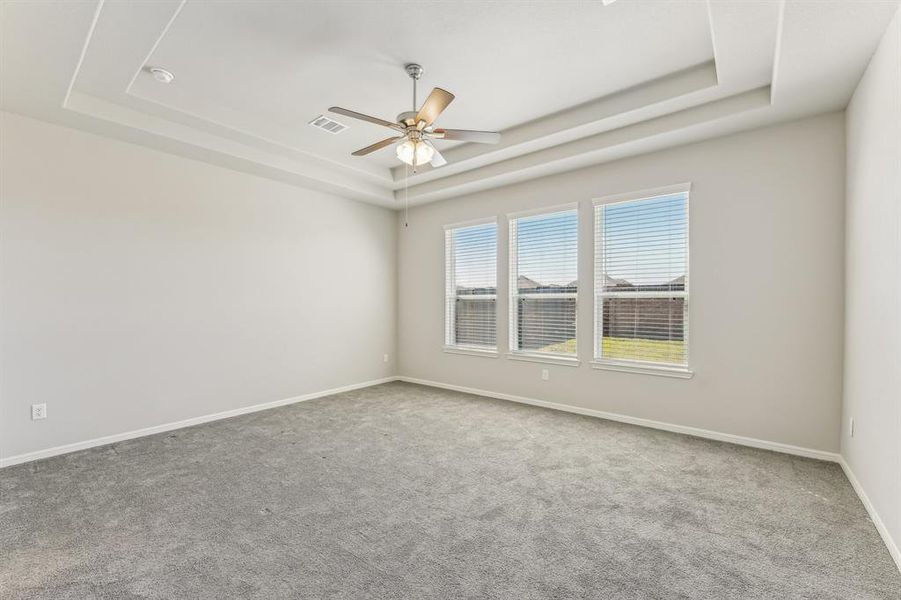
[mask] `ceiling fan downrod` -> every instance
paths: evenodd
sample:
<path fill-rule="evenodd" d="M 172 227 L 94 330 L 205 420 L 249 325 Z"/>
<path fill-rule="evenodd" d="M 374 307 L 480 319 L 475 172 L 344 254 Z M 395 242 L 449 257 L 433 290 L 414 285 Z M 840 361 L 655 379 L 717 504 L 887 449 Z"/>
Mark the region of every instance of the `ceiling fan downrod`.
<path fill-rule="evenodd" d="M 405 69 L 407 73 L 413 80 L 413 100 L 412 111 L 416 113 L 418 104 L 417 101 L 417 82 L 422 77 L 423 71 L 422 66 L 416 63 L 405 64 Z"/>

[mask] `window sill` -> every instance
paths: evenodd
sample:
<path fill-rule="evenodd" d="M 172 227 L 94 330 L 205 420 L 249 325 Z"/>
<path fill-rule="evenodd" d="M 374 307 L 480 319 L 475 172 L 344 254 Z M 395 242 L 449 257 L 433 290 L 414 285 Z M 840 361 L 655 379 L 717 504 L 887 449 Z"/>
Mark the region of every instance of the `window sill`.
<path fill-rule="evenodd" d="M 506 357 L 513 360 L 553 364 L 574 367 L 580 366 L 580 360 L 575 357 L 571 357 L 555 355 L 536 354 L 530 353 L 512 352 L 506 354 Z"/>
<path fill-rule="evenodd" d="M 482 349 L 474 348 L 451 346 L 444 346 L 443 349 L 444 353 L 458 354 L 491 358 L 498 358 L 498 354 L 497 350 Z"/>
<path fill-rule="evenodd" d="M 690 379 L 693 375 L 693 371 L 687 368 L 679 367 L 658 366 L 631 364 L 607 361 L 598 361 L 596 360 L 591 362 L 592 368 L 597 369 L 641 374 L 686 379 Z"/>

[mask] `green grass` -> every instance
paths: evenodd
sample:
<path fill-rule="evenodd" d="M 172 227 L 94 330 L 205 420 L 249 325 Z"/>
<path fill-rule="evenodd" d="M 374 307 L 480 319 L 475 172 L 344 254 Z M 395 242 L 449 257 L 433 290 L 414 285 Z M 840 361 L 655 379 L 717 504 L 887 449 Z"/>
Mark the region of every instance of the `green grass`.
<path fill-rule="evenodd" d="M 576 354 L 576 339 L 571 339 L 564 342 L 548 345 L 537 349 L 537 352 L 543 352 L 563 354 Z"/>
<path fill-rule="evenodd" d="M 641 360 L 654 362 L 678 364 L 684 362 L 685 343 L 680 340 L 657 340 L 633 338 L 604 337 L 603 342 L 603 358 L 615 360 Z M 571 339 L 564 342 L 548 345 L 538 350 L 544 352 L 566 354 L 576 354 L 576 339 Z"/>

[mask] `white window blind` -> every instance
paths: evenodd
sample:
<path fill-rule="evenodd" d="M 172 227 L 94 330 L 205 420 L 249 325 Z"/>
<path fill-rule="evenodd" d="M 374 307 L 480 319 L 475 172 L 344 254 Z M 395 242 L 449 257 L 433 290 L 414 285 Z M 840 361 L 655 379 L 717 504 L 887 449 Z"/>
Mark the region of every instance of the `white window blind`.
<path fill-rule="evenodd" d="M 445 228 L 446 256 L 446 300 L 445 345 L 452 347 L 496 350 L 496 298 L 497 226 L 495 221 L 465 226 Z"/>
<path fill-rule="evenodd" d="M 515 353 L 535 353 L 575 357 L 577 353 L 576 344 L 576 322 L 578 254 L 578 211 L 572 209 L 519 217 L 510 219 L 510 350 Z"/>
<path fill-rule="evenodd" d="M 688 190 L 612 203 L 599 203 L 595 207 L 595 358 L 601 361 L 648 364 L 661 366 L 686 367 L 688 360 Z"/>

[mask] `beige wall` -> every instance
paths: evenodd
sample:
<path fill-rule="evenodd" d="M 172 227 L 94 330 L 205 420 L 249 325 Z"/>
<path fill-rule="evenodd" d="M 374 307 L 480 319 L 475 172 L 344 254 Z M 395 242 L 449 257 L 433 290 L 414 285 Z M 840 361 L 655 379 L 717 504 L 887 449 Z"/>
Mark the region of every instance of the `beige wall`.
<path fill-rule="evenodd" d="M 409 228 L 399 228 L 399 324 L 400 372 L 405 376 L 694 427 L 830 452 L 838 451 L 842 372 L 844 156 L 844 114 L 833 113 L 779 126 L 743 133 L 410 209 Z M 503 357 L 507 336 L 506 223 L 501 219 L 499 231 L 499 332 L 501 359 L 443 353 L 444 239 L 442 225 L 576 201 L 580 202 L 580 299 L 578 314 L 580 366 L 576 368 L 510 360 Z M 693 184 L 690 203 L 690 323 L 692 380 L 591 369 L 592 323 L 591 198 L 670 185 L 689 181 Z M 550 381 L 540 381 L 542 368 L 550 369 Z"/>
<path fill-rule="evenodd" d="M 842 454 L 872 504 L 892 542 L 895 558 L 901 568 L 901 465 L 901 16 L 900 12 L 895 17 L 859 85 L 847 110 L 847 215 L 846 304 L 844 403 L 841 442 Z M 854 438 L 850 436 L 850 421 L 853 417 L 855 424 Z"/>
<path fill-rule="evenodd" d="M 0 308 L 0 456 L 5 457 L 394 375 L 396 244 L 395 218 L 389 211 L 2 112 L 2 188 L 0 263 L 3 290 Z M 49 418 L 31 422 L 30 404 L 47 402 Z"/>

